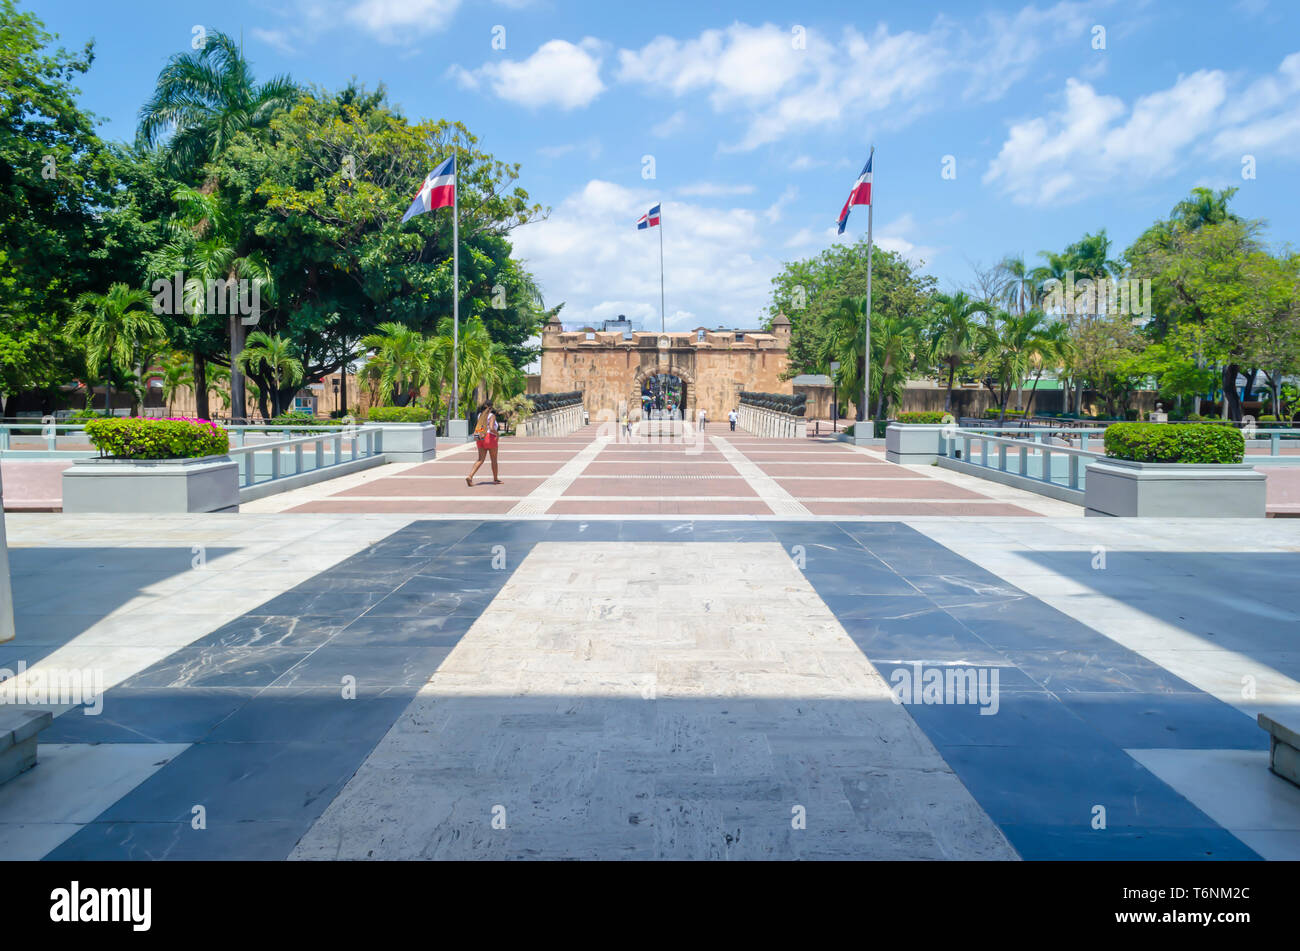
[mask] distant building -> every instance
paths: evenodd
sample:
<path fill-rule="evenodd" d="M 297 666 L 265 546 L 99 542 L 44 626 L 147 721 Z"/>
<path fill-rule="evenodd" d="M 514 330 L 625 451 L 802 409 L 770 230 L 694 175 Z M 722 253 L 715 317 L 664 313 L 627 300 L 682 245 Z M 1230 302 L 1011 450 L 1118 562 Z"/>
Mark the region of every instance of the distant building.
<path fill-rule="evenodd" d="M 790 322 L 779 314 L 770 330 L 697 329 L 663 333 L 634 330 L 626 318 L 603 322 L 600 329 L 565 330 L 557 319 L 546 324 L 542 331 L 540 387 L 542 392 L 583 391 L 585 407 L 594 419 L 607 412 L 614 419 L 627 411 L 637 418 L 646 402 L 671 402 L 686 419 L 695 419 L 702 407 L 711 419 L 721 419 L 738 404 L 741 391 L 792 393 L 791 382 L 781 378 L 788 368 Z"/>

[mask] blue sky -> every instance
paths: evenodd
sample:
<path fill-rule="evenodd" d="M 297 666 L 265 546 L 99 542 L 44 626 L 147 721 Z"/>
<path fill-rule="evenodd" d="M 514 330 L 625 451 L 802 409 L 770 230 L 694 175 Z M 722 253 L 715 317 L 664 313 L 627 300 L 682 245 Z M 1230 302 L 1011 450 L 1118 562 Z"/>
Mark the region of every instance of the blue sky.
<path fill-rule="evenodd" d="M 335 89 L 354 77 L 372 87 L 382 81 L 409 117 L 462 119 L 499 159 L 523 163 L 521 185 L 552 211 L 548 220 L 515 231 L 516 249 L 538 276 L 549 304 L 566 300 L 565 321 L 597 320 L 624 313 L 653 327 L 659 322 L 658 234 L 635 231 L 634 222 L 655 201 L 663 202 L 669 328 L 758 325 L 781 262 L 814 254 L 833 243 L 835 218 L 874 141 L 877 242 L 917 259 L 946 288 L 968 284 L 975 264 L 992 265 L 1005 253 L 1060 249 L 1086 232 L 1105 226 L 1120 249 L 1196 185 L 1237 186 L 1239 212 L 1268 219 L 1275 243 L 1300 239 L 1300 5 L 1291 0 L 1004 3 L 861 3 L 591 3 L 554 0 L 225 0 L 221 2 L 44 0 L 27 3 L 70 48 L 94 37 L 98 56 L 83 84 L 83 104 L 105 120 L 104 135 L 128 139 L 159 69 L 171 54 L 188 49 L 195 25 L 240 34 L 258 78 L 280 73 Z M 843 241 L 865 232 L 866 209 L 857 209 Z M 1253 156 L 1254 178 L 1243 178 L 1244 156 Z"/>

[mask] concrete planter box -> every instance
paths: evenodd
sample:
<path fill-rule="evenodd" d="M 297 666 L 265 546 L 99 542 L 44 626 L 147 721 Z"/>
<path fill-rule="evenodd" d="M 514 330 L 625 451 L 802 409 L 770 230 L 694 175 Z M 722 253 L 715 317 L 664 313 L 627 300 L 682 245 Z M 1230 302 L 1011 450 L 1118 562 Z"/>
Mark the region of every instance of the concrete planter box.
<path fill-rule="evenodd" d="M 1255 470 L 1253 464 L 1205 464 L 1145 463 L 1114 459 L 1107 459 L 1087 465 L 1085 480 L 1085 515 L 1090 516 L 1148 517 L 1266 517 L 1266 475 Z"/>
<path fill-rule="evenodd" d="M 171 460 L 127 460 L 104 458 L 78 460 L 62 474 L 63 512 L 68 513 L 187 513 L 239 511 L 239 465 L 226 454 L 206 457 Z"/>
<path fill-rule="evenodd" d="M 40 710 L 26 710 L 19 708 L 0 708 L 0 785 L 36 765 L 38 734 L 53 723 L 52 712 Z"/>
<path fill-rule="evenodd" d="M 436 426 L 431 423 L 365 423 L 362 430 L 382 430 L 382 450 L 387 462 L 422 462 L 434 459 L 436 454 Z"/>
<path fill-rule="evenodd" d="M 908 424 L 890 423 L 886 430 L 885 444 L 887 461 L 908 465 L 929 465 L 935 463 L 940 453 L 945 426 L 938 424 Z"/>
<path fill-rule="evenodd" d="M 450 419 L 447 424 L 447 434 L 446 439 L 449 443 L 454 444 L 464 443 L 470 441 L 471 436 L 467 419 Z"/>

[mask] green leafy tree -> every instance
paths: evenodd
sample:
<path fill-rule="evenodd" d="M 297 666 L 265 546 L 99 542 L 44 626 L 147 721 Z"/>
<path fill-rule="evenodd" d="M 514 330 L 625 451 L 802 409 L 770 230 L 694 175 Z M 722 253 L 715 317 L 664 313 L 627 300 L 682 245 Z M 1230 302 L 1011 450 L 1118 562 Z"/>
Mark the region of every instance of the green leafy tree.
<path fill-rule="evenodd" d="M 387 322 L 398 322 L 422 336 L 436 335 L 439 322 L 452 312 L 452 214 L 449 208 L 400 221 L 421 181 L 438 162 L 453 153 L 457 156 L 460 222 L 461 321 L 480 320 L 517 366 L 525 365 L 536 352 L 527 342 L 539 331 L 544 313 L 540 292 L 521 262 L 511 256 L 510 231 L 544 214 L 515 183 L 520 166 L 501 162 L 477 147 L 477 140 L 462 124 L 443 121 L 411 122 L 387 103 L 385 92 L 351 86 L 337 93 L 311 89 L 270 121 L 265 138 L 239 134 L 217 164 L 222 194 L 234 196 L 255 223 L 256 243 L 273 260 L 277 279 L 276 303 L 265 311 L 261 327 L 295 342 L 309 383 L 349 365 L 361 353 L 363 339 Z"/>
<path fill-rule="evenodd" d="M 866 242 L 864 238 L 852 245 L 837 244 L 811 258 L 787 263 L 772 280 L 772 296 L 768 307 L 769 321 L 782 313 L 791 321 L 791 339 L 788 375 L 829 372 L 827 340 L 835 323 L 841 319 L 845 299 L 862 298 L 866 292 Z M 872 298 L 872 317 L 917 317 L 928 311 L 935 284 L 933 277 L 922 274 L 902 255 L 875 247 L 873 251 Z M 866 408 L 859 408 L 859 414 L 866 414 Z"/>

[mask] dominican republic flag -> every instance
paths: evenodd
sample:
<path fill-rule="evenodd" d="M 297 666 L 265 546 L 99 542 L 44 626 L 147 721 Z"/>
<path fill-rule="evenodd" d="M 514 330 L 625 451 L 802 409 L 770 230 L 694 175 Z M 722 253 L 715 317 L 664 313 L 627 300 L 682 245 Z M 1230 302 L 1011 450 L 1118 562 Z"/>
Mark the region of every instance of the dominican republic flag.
<path fill-rule="evenodd" d="M 455 156 L 453 155 L 436 168 L 424 181 L 410 206 L 401 220 L 401 224 L 417 215 L 439 208 L 452 206 L 455 199 Z"/>
<path fill-rule="evenodd" d="M 838 233 L 843 234 L 846 227 L 851 207 L 855 205 L 872 205 L 872 164 L 874 156 L 873 152 L 856 182 L 839 216 L 838 223 Z"/>
<path fill-rule="evenodd" d="M 647 214 L 642 216 L 637 222 L 637 230 L 644 230 L 650 227 L 660 226 L 661 220 L 661 206 L 657 204 L 651 208 Z"/>

